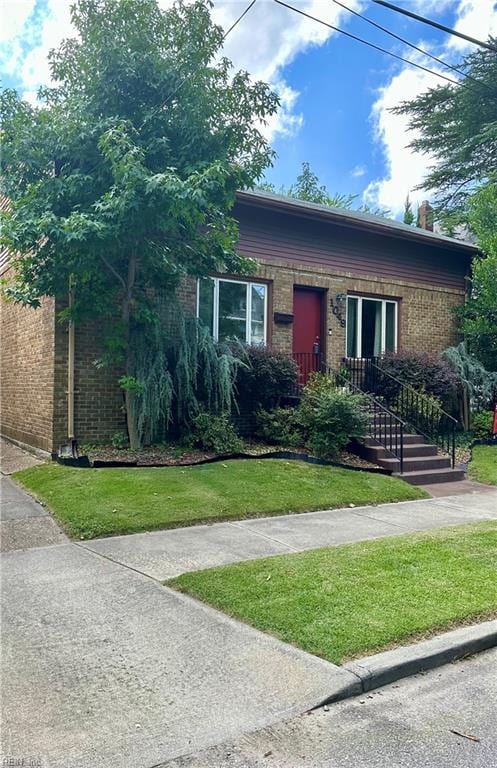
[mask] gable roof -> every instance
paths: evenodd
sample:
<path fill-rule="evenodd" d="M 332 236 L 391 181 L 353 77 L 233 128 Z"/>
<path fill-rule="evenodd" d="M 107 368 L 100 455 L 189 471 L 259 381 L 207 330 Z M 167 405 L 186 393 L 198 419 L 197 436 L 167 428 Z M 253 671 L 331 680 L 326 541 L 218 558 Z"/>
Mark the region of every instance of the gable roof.
<path fill-rule="evenodd" d="M 401 223 L 394 220 L 367 213 L 322 205 L 280 195 L 255 190 L 237 192 L 237 202 L 244 204 L 282 212 L 292 215 L 323 220 L 365 231 L 375 232 L 387 236 L 421 242 L 426 245 L 441 246 L 470 255 L 475 255 L 480 252 L 479 247 L 472 243 Z"/>

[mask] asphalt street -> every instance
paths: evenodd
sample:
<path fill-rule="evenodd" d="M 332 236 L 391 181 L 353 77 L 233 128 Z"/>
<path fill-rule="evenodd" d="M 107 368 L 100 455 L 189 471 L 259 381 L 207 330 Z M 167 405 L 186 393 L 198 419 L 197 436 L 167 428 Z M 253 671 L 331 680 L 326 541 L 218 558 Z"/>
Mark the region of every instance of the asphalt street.
<path fill-rule="evenodd" d="M 334 704 L 288 720 L 217 747 L 161 764 L 162 768 L 278 768 L 493 768 L 497 765 L 497 648 L 476 656 L 399 682 L 365 695 Z"/>

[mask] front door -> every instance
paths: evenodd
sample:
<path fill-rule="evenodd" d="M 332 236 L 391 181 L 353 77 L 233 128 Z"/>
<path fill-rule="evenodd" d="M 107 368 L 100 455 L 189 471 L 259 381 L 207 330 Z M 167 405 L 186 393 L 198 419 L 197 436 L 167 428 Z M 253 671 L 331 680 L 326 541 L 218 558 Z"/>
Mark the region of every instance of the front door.
<path fill-rule="evenodd" d="M 299 367 L 300 371 L 299 383 L 304 386 L 311 372 L 319 370 L 324 350 L 322 350 L 322 299 L 323 295 L 321 291 L 299 287 L 295 287 L 293 299 L 293 356 Z"/>

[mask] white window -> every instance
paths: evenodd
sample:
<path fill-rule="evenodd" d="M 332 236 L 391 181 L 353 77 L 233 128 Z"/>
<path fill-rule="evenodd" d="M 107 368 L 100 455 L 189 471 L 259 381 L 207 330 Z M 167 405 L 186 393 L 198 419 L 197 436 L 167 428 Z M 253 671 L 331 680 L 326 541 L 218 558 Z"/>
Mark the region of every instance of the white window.
<path fill-rule="evenodd" d="M 249 344 L 262 345 L 266 343 L 267 309 L 267 286 L 262 284 L 217 278 L 198 279 L 197 298 L 197 315 L 211 330 L 215 340 L 223 340 L 231 338 L 236 338 Z"/>
<path fill-rule="evenodd" d="M 346 344 L 346 356 L 353 358 L 369 358 L 383 355 L 387 351 L 397 352 L 398 326 L 398 305 L 396 301 L 356 296 L 347 296 Z"/>

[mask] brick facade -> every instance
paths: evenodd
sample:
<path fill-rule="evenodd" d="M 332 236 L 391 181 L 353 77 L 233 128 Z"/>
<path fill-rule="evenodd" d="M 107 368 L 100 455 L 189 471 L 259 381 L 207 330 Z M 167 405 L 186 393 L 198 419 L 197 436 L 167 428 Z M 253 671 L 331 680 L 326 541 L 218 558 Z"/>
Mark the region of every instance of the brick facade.
<path fill-rule="evenodd" d="M 458 253 L 462 244 L 444 245 L 448 255 L 438 257 L 433 251 L 436 245 L 410 243 L 412 255 L 401 242 L 390 263 L 401 265 L 390 274 L 385 264 L 381 267 L 381 244 L 391 251 L 399 236 L 380 235 L 374 252 L 372 240 L 345 254 L 354 237 L 340 234 L 345 244 L 339 249 L 331 235 L 324 243 L 332 250 L 324 252 L 316 223 L 316 238 L 313 242 L 314 224 L 303 245 L 295 234 L 291 240 L 291 221 L 270 230 L 261 221 L 260 236 L 241 225 L 243 253 L 258 254 L 258 267 L 255 277 L 268 283 L 268 343 L 277 350 L 292 354 L 293 324 L 274 323 L 274 313 L 293 314 L 293 292 L 295 286 L 318 288 L 323 292 L 323 303 L 326 361 L 336 369 L 345 353 L 345 329 L 332 311 L 337 294 L 354 293 L 398 300 L 398 349 L 439 352 L 458 341 L 453 309 L 465 301 L 464 280 L 471 255 Z M 56 321 L 60 307 L 45 299 L 38 310 L 2 303 L 1 393 L 2 397 L 1 422 L 2 434 L 44 450 L 54 451 L 67 440 L 67 375 L 68 341 L 67 325 Z M 125 428 L 122 393 L 117 383 L 120 373 L 116 368 L 97 368 L 94 363 L 102 354 L 103 326 L 101 320 L 77 326 L 75 337 L 75 433 L 79 443 L 106 441 Z M 196 311 L 196 281 L 189 279 L 183 282 L 176 294 L 188 313 Z M 411 259 L 433 261 L 432 269 L 411 266 Z M 170 309 L 169 301 L 164 301 L 165 310 Z M 368 260 L 360 260 L 362 254 L 368 254 Z M 350 265 L 350 273 L 340 265 Z M 345 318 L 344 303 L 340 308 Z M 440 257 L 440 268 L 435 267 Z"/>
<path fill-rule="evenodd" d="M 54 301 L 45 298 L 38 309 L 28 308 L 11 303 L 0 302 L 1 326 L 1 355 L 0 359 L 1 381 L 1 431 L 3 435 L 45 451 L 52 451 L 53 441 L 54 371 L 55 342 L 54 327 L 55 318 Z M 1 276 L 8 280 L 8 272 Z"/>
<path fill-rule="evenodd" d="M 398 333 L 399 349 L 433 352 L 437 353 L 458 342 L 454 313 L 454 309 L 464 302 L 465 292 L 450 288 L 432 287 L 417 283 L 397 280 L 388 281 L 370 276 L 362 278 L 346 273 L 331 274 L 324 269 L 316 267 L 309 269 L 298 269 L 293 262 L 276 261 L 261 263 L 257 273 L 259 278 L 269 281 L 271 298 L 269 312 L 271 344 L 277 350 L 291 354 L 293 329 L 291 324 L 277 325 L 271 320 L 275 312 L 293 314 L 293 290 L 295 285 L 322 289 L 325 293 L 323 302 L 326 309 L 324 321 L 326 336 L 326 358 L 329 365 L 335 368 L 345 354 L 345 329 L 332 312 L 332 302 L 339 293 L 354 293 L 395 299 L 399 302 Z M 341 311 L 345 318 L 345 305 Z"/>

